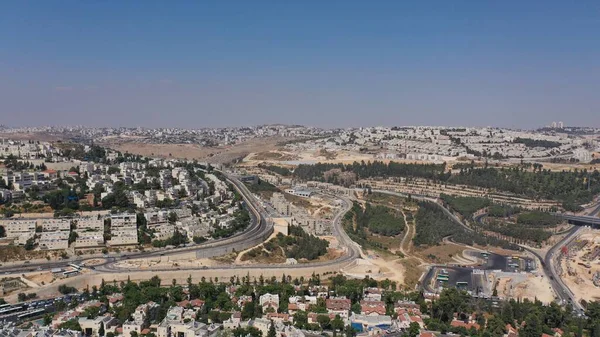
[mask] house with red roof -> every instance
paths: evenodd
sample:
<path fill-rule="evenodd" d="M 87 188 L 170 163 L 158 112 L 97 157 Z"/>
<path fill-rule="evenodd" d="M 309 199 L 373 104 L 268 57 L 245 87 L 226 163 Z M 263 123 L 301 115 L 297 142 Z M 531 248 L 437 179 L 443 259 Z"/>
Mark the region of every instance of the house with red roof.
<path fill-rule="evenodd" d="M 361 308 L 361 314 L 363 315 L 372 316 L 385 315 L 386 313 L 385 303 L 382 301 L 367 300 L 363 300 L 360 302 Z"/>
<path fill-rule="evenodd" d="M 349 312 L 351 308 L 351 303 L 350 299 L 342 298 L 331 298 L 326 300 L 326 307 L 329 314 L 339 315 L 346 320 L 349 316 Z"/>
<path fill-rule="evenodd" d="M 451 322 L 451 326 L 454 327 L 463 327 L 469 330 L 472 328 L 476 328 L 474 329 L 478 330 L 480 329 L 480 325 L 478 323 L 474 322 L 465 322 L 460 320 L 456 320 L 456 319 Z"/>

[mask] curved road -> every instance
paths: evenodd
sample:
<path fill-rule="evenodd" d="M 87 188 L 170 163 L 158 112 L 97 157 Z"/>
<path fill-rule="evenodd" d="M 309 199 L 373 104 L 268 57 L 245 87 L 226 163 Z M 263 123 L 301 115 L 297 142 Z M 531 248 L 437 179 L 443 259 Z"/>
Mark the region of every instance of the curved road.
<path fill-rule="evenodd" d="M 570 243 L 577 235 L 583 227 L 574 226 L 563 239 L 550 248 L 548 252 L 543 257 L 536 251 L 525 245 L 518 245 L 538 258 L 540 262 L 544 272 L 548 278 L 551 285 L 556 295 L 562 303 L 571 303 L 577 311 L 578 313 L 582 313 L 584 309 L 575 299 L 574 295 L 566 285 L 565 285 L 560 276 L 555 269 L 553 260 L 556 252 L 562 247 Z M 481 223 L 483 218 L 488 215 L 484 213 L 473 218 L 476 222 Z"/>
<path fill-rule="evenodd" d="M 208 257 L 222 255 L 224 251 L 239 251 L 255 246 L 257 241 L 264 241 L 272 234 L 273 228 L 267 222 L 267 217 L 261 210 L 257 200 L 242 182 L 230 175 L 224 174 L 242 197 L 250 211 L 252 224 L 248 229 L 229 238 L 221 239 L 202 244 L 189 247 L 130 254 L 124 254 L 118 257 L 108 257 L 104 263 L 93 266 L 97 272 L 122 273 L 131 273 L 133 270 L 116 267 L 116 263 L 127 259 L 174 255 L 189 252 L 194 252 Z M 168 268 L 155 268 L 148 271 L 189 270 L 227 270 L 236 269 L 240 270 L 253 269 L 310 269 L 315 267 L 340 265 L 340 268 L 360 257 L 361 253 L 360 247 L 349 238 L 342 228 L 341 219 L 353 204 L 346 198 L 339 197 L 343 200 L 342 208 L 333 219 L 333 234 L 340 240 L 340 244 L 346 247 L 346 254 L 334 260 L 291 265 L 287 264 L 261 264 L 240 266 L 236 265 L 223 265 L 211 267 L 178 268 L 174 267 Z M 35 264 L 25 264 L 15 267 L 0 267 L 0 272 L 11 273 L 19 273 L 37 269 L 48 270 L 54 268 L 64 268 L 70 263 L 79 263 L 84 259 L 78 259 Z"/>

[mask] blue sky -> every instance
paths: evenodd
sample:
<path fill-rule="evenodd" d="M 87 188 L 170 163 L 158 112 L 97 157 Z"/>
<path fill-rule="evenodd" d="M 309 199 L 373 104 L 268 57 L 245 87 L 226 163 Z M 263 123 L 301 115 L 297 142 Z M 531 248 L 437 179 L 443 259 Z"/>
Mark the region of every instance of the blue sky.
<path fill-rule="evenodd" d="M 600 125 L 600 1 L 294 1 L 4 1 L 0 6 L 0 123 L 12 125 L 78 124 L 96 126 L 198 127 L 252 125 L 267 123 L 294 123 L 327 127 L 371 125 L 444 125 L 536 127 L 561 119 L 568 125 Z"/>

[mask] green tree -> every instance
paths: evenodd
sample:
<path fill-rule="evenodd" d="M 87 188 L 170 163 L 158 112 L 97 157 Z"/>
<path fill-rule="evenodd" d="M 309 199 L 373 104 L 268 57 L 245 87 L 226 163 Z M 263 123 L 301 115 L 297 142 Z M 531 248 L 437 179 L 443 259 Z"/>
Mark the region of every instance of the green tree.
<path fill-rule="evenodd" d="M 494 315 L 494 316 L 488 319 L 486 330 L 492 337 L 500 337 L 504 335 L 506 331 L 505 330 L 505 324 L 506 324 L 498 315 Z"/>
<path fill-rule="evenodd" d="M 51 323 L 53 318 L 51 314 L 45 314 L 43 318 L 43 325 L 45 326 L 49 326 Z"/>
<path fill-rule="evenodd" d="M 62 329 L 66 329 L 78 331 L 82 331 L 82 329 L 77 319 L 72 319 L 59 325 L 59 328 Z"/>
<path fill-rule="evenodd" d="M 104 324 L 102 321 L 98 332 L 98 335 L 101 337 L 103 337 L 105 334 L 105 329 Z"/>
<path fill-rule="evenodd" d="M 501 310 L 502 321 L 503 320 L 505 324 L 509 324 L 513 325 L 514 323 L 514 317 L 513 308 L 510 302 L 505 302 Z M 496 287 L 494 287 L 494 290 L 496 290 Z"/>
<path fill-rule="evenodd" d="M 409 337 L 416 337 L 419 335 L 420 331 L 420 325 L 416 322 L 411 322 L 409 326 L 408 333 Z"/>
<path fill-rule="evenodd" d="M 356 336 L 356 332 L 352 327 L 351 325 L 347 325 L 344 330 L 344 337 L 354 337 Z"/>
<path fill-rule="evenodd" d="M 243 320 L 245 320 L 256 317 L 255 316 L 255 305 L 254 301 L 249 301 L 245 303 L 244 303 L 241 314 Z"/>
<path fill-rule="evenodd" d="M 334 336 L 337 335 L 337 330 L 342 331 L 344 328 L 344 323 L 342 319 L 341 319 L 339 315 L 335 315 L 337 316 L 331 321 L 331 328 L 333 331 Z"/>
<path fill-rule="evenodd" d="M 271 320 L 269 329 L 267 335 L 267 337 L 276 337 L 276 333 L 275 326 L 274 322 Z"/>
<path fill-rule="evenodd" d="M 167 218 L 169 223 L 174 224 L 178 219 L 178 217 L 176 213 L 174 212 L 170 212 Z"/>
<path fill-rule="evenodd" d="M 354 302 L 351 307 L 351 311 L 354 313 L 359 314 L 361 313 L 361 306 L 359 302 Z"/>
<path fill-rule="evenodd" d="M 519 332 L 519 337 L 540 337 L 543 332 L 542 323 L 537 313 L 530 313 L 525 320 L 525 326 Z"/>

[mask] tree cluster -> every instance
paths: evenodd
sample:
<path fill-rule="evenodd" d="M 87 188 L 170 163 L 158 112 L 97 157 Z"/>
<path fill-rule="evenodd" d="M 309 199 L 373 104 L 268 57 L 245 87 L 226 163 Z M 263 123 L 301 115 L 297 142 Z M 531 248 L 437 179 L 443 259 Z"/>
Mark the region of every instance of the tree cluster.
<path fill-rule="evenodd" d="M 553 227 L 561 223 L 561 219 L 549 213 L 536 211 L 530 212 L 524 212 L 518 215 L 517 219 L 517 223 L 522 226 L 542 228 L 545 227 Z"/>
<path fill-rule="evenodd" d="M 349 164 L 318 163 L 313 165 L 303 164 L 299 165 L 294 171 L 294 176 L 302 180 L 310 180 L 325 181 L 324 173 L 333 169 L 339 169 L 343 172 L 352 172 L 360 179 L 378 177 L 413 177 L 437 180 L 446 180 L 449 175 L 446 171 L 446 164 L 409 164 L 393 162 L 385 163 L 380 161 L 366 162 L 362 161 L 361 163 L 356 162 Z M 326 182 L 337 183 L 334 181 L 326 181 Z"/>
<path fill-rule="evenodd" d="M 491 200 L 487 199 L 488 198 L 471 197 L 453 196 L 445 194 L 441 194 L 440 197 L 444 203 L 452 209 L 456 211 L 460 214 L 465 218 L 471 218 L 475 212 L 484 208 L 491 204 Z"/>
<path fill-rule="evenodd" d="M 276 173 L 282 176 L 291 176 L 293 172 L 289 169 L 284 167 L 274 165 L 266 164 L 259 164 L 258 166 L 263 169 Z"/>
<path fill-rule="evenodd" d="M 279 233 L 276 237 L 277 244 L 283 248 L 287 257 L 290 258 L 299 259 L 314 260 L 326 254 L 330 243 L 327 240 L 321 239 L 311 234 L 306 233 L 300 226 L 293 226 L 295 225 L 289 227 L 289 236 L 284 236 L 283 234 Z"/>
<path fill-rule="evenodd" d="M 514 143 L 518 143 L 523 144 L 527 147 L 532 148 L 541 147 L 546 149 L 551 148 L 560 147 L 561 143 L 553 141 L 546 140 L 542 140 L 527 138 L 521 138 L 519 137 L 514 140 Z"/>
<path fill-rule="evenodd" d="M 600 172 L 596 170 L 592 172 L 580 170 L 556 172 L 540 168 L 531 172 L 522 167 L 504 168 L 484 168 L 463 169 L 457 174 L 450 177 L 447 182 L 505 191 L 535 199 L 547 199 L 561 201 L 565 209 L 573 211 L 579 209 L 578 205 L 591 201 L 593 196 L 600 193 Z"/>

